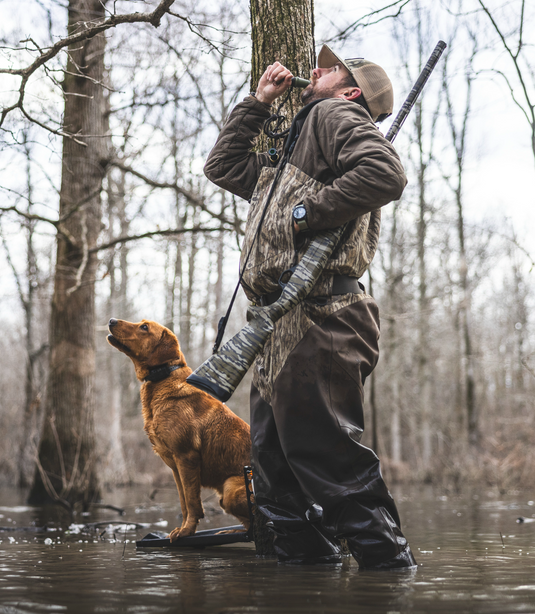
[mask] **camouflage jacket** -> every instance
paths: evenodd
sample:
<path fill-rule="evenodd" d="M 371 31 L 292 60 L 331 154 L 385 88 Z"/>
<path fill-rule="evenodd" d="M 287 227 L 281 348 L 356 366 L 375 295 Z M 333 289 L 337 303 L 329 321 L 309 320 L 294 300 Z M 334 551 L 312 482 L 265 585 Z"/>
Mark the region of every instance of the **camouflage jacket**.
<path fill-rule="evenodd" d="M 310 296 L 331 295 L 333 273 L 361 278 L 376 252 L 380 225 L 380 207 L 400 197 L 407 181 L 396 151 L 379 131 L 364 108 L 356 103 L 334 98 L 307 105 L 294 119 L 294 123 L 306 116 L 293 152 L 281 172 L 258 237 L 254 243 L 243 277 L 244 289 L 251 300 L 276 290 L 281 272 L 298 262 L 310 242 L 309 236 L 293 236 L 292 208 L 302 201 L 307 211 L 307 222 L 311 231 L 337 227 L 349 221 L 346 232 Z M 249 96 L 232 111 L 205 165 L 205 175 L 217 185 L 251 202 L 246 227 L 241 260 L 242 269 L 249 252 L 276 172 L 266 153 L 255 153 L 251 151 L 265 121 L 271 114 L 270 107 Z"/>
<path fill-rule="evenodd" d="M 360 301 L 374 302 L 368 294 L 337 295 L 320 302 L 313 298 L 332 296 L 333 274 L 361 277 L 370 263 L 376 250 L 380 226 L 380 207 L 400 196 L 406 184 L 404 171 L 396 152 L 375 126 L 367 112 L 358 104 L 338 99 L 326 99 L 306 107 L 294 118 L 294 123 L 308 113 L 289 161 L 282 168 L 258 238 L 253 246 L 254 237 L 277 170 L 271 165 L 267 154 L 251 152 L 254 142 L 270 112 L 270 108 L 249 96 L 233 110 L 207 160 L 205 173 L 214 183 L 251 202 L 242 249 L 241 263 L 242 269 L 252 244 L 252 251 L 243 276 L 243 285 L 250 301 L 278 289 L 279 274 L 300 260 L 311 239 L 299 232 L 296 239 L 293 233 L 292 208 L 302 201 L 307 209 L 307 222 L 312 231 L 334 228 L 348 222 L 344 235 L 308 298 L 275 323 L 273 332 L 254 362 L 253 382 L 263 398 L 270 404 L 274 384 L 289 355 L 311 327 L 319 325 L 338 311 Z M 378 336 L 378 327 L 361 334 Z"/>

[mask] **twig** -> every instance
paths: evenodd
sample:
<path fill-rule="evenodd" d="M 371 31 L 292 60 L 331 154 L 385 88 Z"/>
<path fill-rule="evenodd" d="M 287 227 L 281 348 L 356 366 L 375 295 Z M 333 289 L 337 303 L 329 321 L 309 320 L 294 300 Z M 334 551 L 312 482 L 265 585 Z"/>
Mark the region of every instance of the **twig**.
<path fill-rule="evenodd" d="M 395 0 L 394 2 L 377 10 L 371 11 L 359 19 L 348 26 L 340 32 L 326 41 L 327 42 L 339 41 L 347 39 L 352 33 L 360 27 L 367 27 L 379 23 L 384 20 L 397 18 L 401 13 L 404 7 L 412 1 L 410 0 Z M 398 6 L 396 13 L 384 15 L 387 10 Z M 373 21 L 369 19 L 379 15 L 382 15 Z"/>

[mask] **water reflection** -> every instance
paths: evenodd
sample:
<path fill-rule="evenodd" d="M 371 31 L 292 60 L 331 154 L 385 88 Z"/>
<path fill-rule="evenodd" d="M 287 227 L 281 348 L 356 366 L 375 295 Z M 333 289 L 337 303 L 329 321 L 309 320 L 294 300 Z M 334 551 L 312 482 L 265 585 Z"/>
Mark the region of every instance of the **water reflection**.
<path fill-rule="evenodd" d="M 355 562 L 347 558 L 342 567 L 325 569 L 280 566 L 273 560 L 257 559 L 250 545 L 201 550 L 136 549 L 135 542 L 158 523 L 177 526 L 175 493 L 160 493 L 157 504 L 147 505 L 146 494 L 132 489 L 114 494 L 128 513 L 120 518 L 109 510 L 97 510 L 88 518 L 58 516 L 58 510 L 39 510 L 24 508 L 22 495 L 14 491 L 1 492 L 0 526 L 13 530 L 0 532 L 0 613 L 41 612 L 170 612 L 232 614 L 257 612 L 267 613 L 432 612 L 535 612 L 535 523 L 516 524 L 516 517 L 534 518 L 535 508 L 517 494 L 499 498 L 480 493 L 448 498 L 423 490 L 396 494 L 406 531 L 417 554 L 419 569 L 414 572 L 358 572 Z M 200 528 L 233 524 L 235 519 L 212 512 Z M 18 530 L 32 524 L 38 527 L 47 525 L 56 530 L 40 533 Z"/>

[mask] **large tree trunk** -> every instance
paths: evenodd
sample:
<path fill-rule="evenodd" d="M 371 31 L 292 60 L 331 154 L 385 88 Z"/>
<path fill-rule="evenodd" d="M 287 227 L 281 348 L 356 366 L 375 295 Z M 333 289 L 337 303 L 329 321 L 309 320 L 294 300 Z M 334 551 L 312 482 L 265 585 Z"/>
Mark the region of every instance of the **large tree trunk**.
<path fill-rule="evenodd" d="M 278 60 L 294 74 L 308 79 L 315 65 L 313 0 L 250 0 L 252 34 L 251 90 L 255 91 L 259 80 L 268 66 Z M 300 98 L 300 90 L 295 90 L 282 112 L 288 119 L 282 129 L 289 127 L 291 120 L 301 107 Z M 263 151 L 267 144 L 265 137 L 261 137 L 259 145 Z M 283 99 L 279 99 L 274 104 L 275 108 Z"/>
<path fill-rule="evenodd" d="M 251 0 L 252 50 L 251 90 L 255 91 L 259 80 L 267 66 L 278 60 L 297 76 L 308 77 L 315 65 L 313 0 Z M 255 539 L 257 555 L 273 555 L 271 538 L 265 526 L 265 518 L 260 514 L 255 515 Z M 293 116 L 300 109 L 299 90 L 292 95 L 283 113 L 288 117 L 287 128 Z M 262 137 L 259 142 L 259 147 L 265 151 L 267 141 Z M 281 102 L 275 101 L 274 106 Z"/>
<path fill-rule="evenodd" d="M 105 36 L 101 34 L 70 48 L 64 80 L 65 103 L 64 130 L 77 138 L 64 137 L 59 219 L 66 217 L 57 240 L 57 256 L 50 331 L 50 367 L 45 408 L 45 417 L 34 481 L 29 498 L 32 504 L 61 500 L 70 506 L 80 501 L 85 507 L 100 494 L 95 464 L 94 405 L 95 368 L 95 277 L 98 258 L 88 250 L 95 246 L 101 227 L 101 209 L 100 192 L 106 159 L 104 105 L 101 83 L 104 73 Z M 104 1 L 99 0 L 69 0 L 68 34 L 85 29 L 89 23 L 105 19 Z"/>

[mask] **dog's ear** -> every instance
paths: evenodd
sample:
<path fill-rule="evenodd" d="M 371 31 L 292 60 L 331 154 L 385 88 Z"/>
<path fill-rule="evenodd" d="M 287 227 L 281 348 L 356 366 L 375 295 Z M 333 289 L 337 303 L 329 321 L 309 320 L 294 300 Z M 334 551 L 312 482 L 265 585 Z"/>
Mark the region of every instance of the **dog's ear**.
<path fill-rule="evenodd" d="M 178 341 L 176 337 L 172 332 L 165 328 L 164 328 L 158 344 L 155 348 L 151 358 L 151 362 L 158 365 L 163 364 L 172 360 L 183 359 L 183 356 L 180 350 Z"/>

